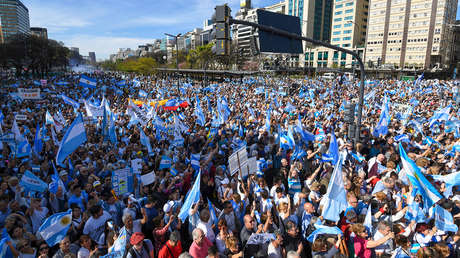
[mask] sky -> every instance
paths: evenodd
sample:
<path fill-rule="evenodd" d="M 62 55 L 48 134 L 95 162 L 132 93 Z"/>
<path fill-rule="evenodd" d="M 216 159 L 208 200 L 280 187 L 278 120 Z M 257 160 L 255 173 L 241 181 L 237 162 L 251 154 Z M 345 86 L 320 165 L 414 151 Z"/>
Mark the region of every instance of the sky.
<path fill-rule="evenodd" d="M 196 28 L 202 28 L 204 21 L 212 16 L 216 5 L 228 3 L 234 16 L 239 8 L 239 0 L 122 0 L 21 0 L 29 10 L 30 27 L 44 27 L 48 29 L 48 38 L 64 42 L 67 47 L 79 47 L 81 55 L 88 55 L 88 51 L 95 52 L 97 60 L 107 59 L 109 55 L 117 52 L 119 48 L 128 48 L 137 49 L 138 45 L 152 43 L 154 39 L 165 38 L 164 33 L 176 34 L 181 33 L 183 34 Z M 271 5 L 282 0 L 252 0 L 253 7 L 261 7 Z"/>
<path fill-rule="evenodd" d="M 212 15 L 216 5 L 228 3 L 232 10 L 233 17 L 239 9 L 239 0 L 111 0 L 21 0 L 29 9 L 30 27 L 44 27 L 48 29 L 48 38 L 64 42 L 67 47 L 79 47 L 81 55 L 88 55 L 88 51 L 95 52 L 98 60 L 107 59 L 109 55 L 117 52 L 119 48 L 129 48 L 136 49 L 140 45 L 153 42 L 153 40 L 163 38 L 165 33 L 175 34 L 188 32 L 196 28 L 202 28 L 204 20 L 209 19 Z M 253 7 L 262 7 L 277 3 L 282 0 L 252 0 Z M 460 19 L 460 1 L 457 13 L 457 19 Z"/>

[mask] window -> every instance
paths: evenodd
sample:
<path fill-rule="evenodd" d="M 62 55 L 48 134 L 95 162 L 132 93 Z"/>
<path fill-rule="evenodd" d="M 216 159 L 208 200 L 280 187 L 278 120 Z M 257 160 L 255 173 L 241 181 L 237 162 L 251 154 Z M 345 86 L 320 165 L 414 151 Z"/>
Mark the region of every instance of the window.
<path fill-rule="evenodd" d="M 341 24 L 337 25 L 334 25 L 333 28 L 336 29 L 341 28 Z M 345 25 L 345 27 L 346 27 L 346 26 Z"/>
<path fill-rule="evenodd" d="M 343 37 L 343 40 L 351 40 L 351 37 Z"/>
<path fill-rule="evenodd" d="M 353 16 L 348 16 L 343 19 L 345 20 L 352 20 L 353 18 Z"/>
<path fill-rule="evenodd" d="M 349 10 L 345 10 L 345 12 L 346 14 L 351 13 L 352 13 L 354 9 L 347 9 Z"/>
<path fill-rule="evenodd" d="M 333 35 L 340 35 L 341 33 L 341 31 L 335 31 L 334 30 Z"/>
<path fill-rule="evenodd" d="M 318 52 L 318 60 L 322 60 L 323 58 L 323 53 L 322 52 Z"/>
<path fill-rule="evenodd" d="M 344 5 L 346 6 L 353 6 L 354 2 L 349 2 Z"/>
<path fill-rule="evenodd" d="M 343 6 L 343 4 L 336 4 L 335 7 L 336 9 L 344 7 Z"/>
<path fill-rule="evenodd" d="M 342 21 L 342 18 L 336 18 L 335 17 L 334 22 L 338 22 Z"/>
<path fill-rule="evenodd" d="M 349 34 L 353 31 L 351 30 L 344 30 L 343 33 L 345 34 Z"/>
<path fill-rule="evenodd" d="M 333 38 L 332 41 L 335 42 L 340 41 L 340 38 Z"/>
<path fill-rule="evenodd" d="M 334 51 L 333 58 L 334 59 L 338 59 L 338 51 Z"/>
<path fill-rule="evenodd" d="M 350 44 L 343 44 L 342 47 L 350 47 Z"/>
<path fill-rule="evenodd" d="M 323 57 L 324 59 L 322 60 L 328 60 L 328 51 L 326 51 L 325 53 L 324 51 Z"/>
<path fill-rule="evenodd" d="M 342 11 L 338 11 L 333 14 L 337 15 L 341 15 L 342 13 Z"/>
<path fill-rule="evenodd" d="M 351 23 L 347 23 L 343 25 L 345 26 L 343 27 L 351 27 L 355 24 Z"/>

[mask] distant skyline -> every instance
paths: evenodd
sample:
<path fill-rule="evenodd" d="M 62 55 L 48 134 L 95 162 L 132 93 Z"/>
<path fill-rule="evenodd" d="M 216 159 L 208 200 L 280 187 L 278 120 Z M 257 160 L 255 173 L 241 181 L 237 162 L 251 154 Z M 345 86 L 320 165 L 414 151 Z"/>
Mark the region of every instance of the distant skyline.
<path fill-rule="evenodd" d="M 44 1 L 28 0 L 21 0 L 29 10 L 30 22 L 30 27 L 44 27 L 48 29 L 48 35 L 50 39 L 61 41 L 68 47 L 79 47 L 81 55 L 88 55 L 88 52 L 96 52 L 97 60 L 108 59 L 109 55 L 117 52 L 119 48 L 128 48 L 136 49 L 138 45 L 152 43 L 154 39 L 162 39 L 165 32 L 171 34 L 184 33 L 203 26 L 204 20 L 211 18 L 216 5 L 228 3 L 232 10 L 232 17 L 238 12 L 240 0 L 166 0 L 151 1 L 143 0 L 130 1 L 110 0 L 105 1 L 83 0 L 48 0 Z M 263 7 L 281 2 L 280 0 L 252 0 L 253 7 Z M 460 2 L 458 2 L 457 19 L 460 19 Z"/>
<path fill-rule="evenodd" d="M 48 29 L 48 35 L 50 39 L 64 42 L 67 47 L 79 47 L 81 55 L 88 55 L 88 52 L 96 52 L 97 60 L 108 59 L 109 55 L 117 52 L 119 48 L 128 48 L 137 49 L 138 45 L 152 43 L 154 39 L 164 38 L 164 33 L 176 34 L 189 32 L 195 28 L 202 28 L 204 21 L 212 16 L 216 5 L 228 3 L 234 16 L 239 9 L 240 0 L 167 0 L 149 1 L 143 0 L 129 1 L 111 0 L 105 1 L 83 0 L 48 0 L 44 1 L 28 0 L 22 0 L 29 10 L 30 22 L 30 27 L 44 27 Z M 278 0 L 252 0 L 253 7 L 267 6 L 282 1 Z"/>

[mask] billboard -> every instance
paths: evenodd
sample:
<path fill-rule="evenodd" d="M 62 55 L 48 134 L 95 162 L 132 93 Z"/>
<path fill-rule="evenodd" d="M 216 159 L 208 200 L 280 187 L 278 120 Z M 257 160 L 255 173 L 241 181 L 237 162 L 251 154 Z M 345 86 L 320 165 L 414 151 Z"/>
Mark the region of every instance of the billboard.
<path fill-rule="evenodd" d="M 260 52 L 279 53 L 298 54 L 302 53 L 302 44 L 301 40 L 296 40 L 275 34 L 271 32 L 266 32 L 259 29 L 259 34 Z M 301 30 L 300 21 L 299 17 L 292 16 L 263 10 L 259 9 L 257 13 L 258 24 L 269 26 L 299 35 L 301 35 Z"/>

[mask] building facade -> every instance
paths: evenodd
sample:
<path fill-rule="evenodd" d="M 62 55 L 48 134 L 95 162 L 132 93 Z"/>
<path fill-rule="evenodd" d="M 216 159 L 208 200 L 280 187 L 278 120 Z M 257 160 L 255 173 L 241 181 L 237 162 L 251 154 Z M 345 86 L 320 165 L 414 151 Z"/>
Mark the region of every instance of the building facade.
<path fill-rule="evenodd" d="M 26 6 L 19 0 L 0 0 L 0 10 L 2 33 L 3 39 L 7 40 L 6 39 L 11 36 L 19 33 L 28 34 L 30 33 L 30 29 L 29 12 Z"/>
<path fill-rule="evenodd" d="M 449 25 L 455 22 L 457 7 L 457 0 L 373 0 L 370 5 L 369 31 L 366 44 L 366 59 L 370 61 L 369 65 L 389 64 L 397 68 L 412 68 L 421 69 L 444 68 L 452 61 L 453 55 L 453 32 Z"/>
<path fill-rule="evenodd" d="M 91 64 L 95 64 L 96 62 L 96 56 L 95 52 L 89 52 L 89 60 Z"/>
<path fill-rule="evenodd" d="M 45 28 L 36 27 L 32 27 L 31 26 L 30 31 L 31 34 L 36 36 L 39 37 L 46 39 L 48 39 L 47 29 Z"/>
<path fill-rule="evenodd" d="M 336 0 L 333 7 L 333 12 L 331 30 L 331 44 L 357 52 L 364 62 L 365 45 L 369 10 L 369 0 Z M 306 65 L 310 67 L 329 67 L 336 68 L 340 67 L 345 68 L 351 68 L 357 64 L 356 60 L 351 55 L 323 47 L 317 47 L 306 52 L 305 59 Z"/>

